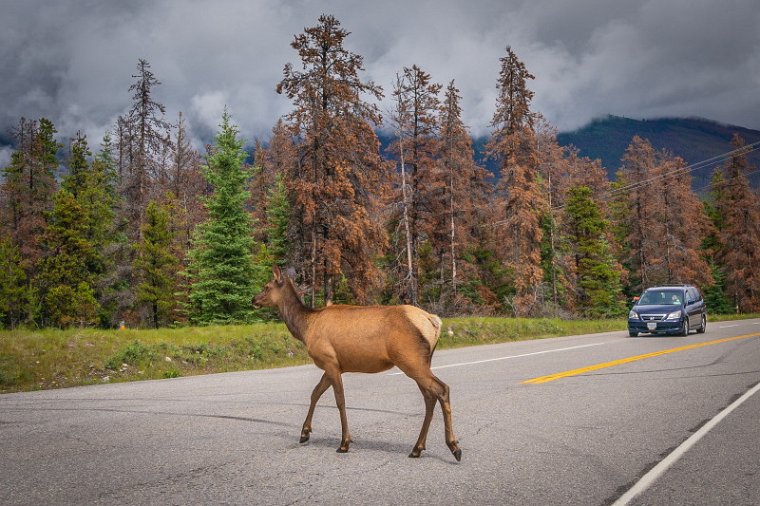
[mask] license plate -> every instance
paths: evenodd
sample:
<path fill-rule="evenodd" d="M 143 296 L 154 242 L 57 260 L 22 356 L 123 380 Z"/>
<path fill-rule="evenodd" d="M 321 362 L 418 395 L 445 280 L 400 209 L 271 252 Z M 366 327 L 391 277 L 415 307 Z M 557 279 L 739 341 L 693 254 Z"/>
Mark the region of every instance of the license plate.
<path fill-rule="evenodd" d="M 655 322 L 648 322 L 647 325 L 648 330 L 653 331 L 651 330 L 656 330 L 657 326 L 657 323 Z"/>

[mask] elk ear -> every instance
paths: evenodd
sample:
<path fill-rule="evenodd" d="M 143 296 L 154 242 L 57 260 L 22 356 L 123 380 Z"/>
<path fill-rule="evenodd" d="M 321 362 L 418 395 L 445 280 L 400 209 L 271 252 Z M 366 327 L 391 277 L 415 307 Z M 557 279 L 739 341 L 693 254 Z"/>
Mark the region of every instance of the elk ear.
<path fill-rule="evenodd" d="M 280 284 L 283 282 L 282 273 L 278 265 L 275 264 L 273 267 L 273 271 L 274 279 L 276 283 Z"/>

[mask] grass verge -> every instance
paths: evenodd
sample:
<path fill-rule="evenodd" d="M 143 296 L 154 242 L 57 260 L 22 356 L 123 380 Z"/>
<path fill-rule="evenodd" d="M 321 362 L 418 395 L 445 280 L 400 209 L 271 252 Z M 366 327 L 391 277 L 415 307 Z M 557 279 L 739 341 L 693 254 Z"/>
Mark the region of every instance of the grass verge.
<path fill-rule="evenodd" d="M 253 325 L 194 327 L 152 330 L 48 329 L 41 330 L 19 329 L 0 332 L 0 393 L 56 388 L 100 383 L 164 378 L 305 364 L 310 362 L 304 346 L 292 337 L 282 323 L 261 323 Z M 578 320 L 468 317 L 445 319 L 439 348 L 447 348 L 619 330 L 625 330 L 625 322 L 621 320 Z M 710 320 L 736 319 L 732 316 L 727 318 L 714 317 Z M 744 315 L 745 319 L 760 315 Z"/>

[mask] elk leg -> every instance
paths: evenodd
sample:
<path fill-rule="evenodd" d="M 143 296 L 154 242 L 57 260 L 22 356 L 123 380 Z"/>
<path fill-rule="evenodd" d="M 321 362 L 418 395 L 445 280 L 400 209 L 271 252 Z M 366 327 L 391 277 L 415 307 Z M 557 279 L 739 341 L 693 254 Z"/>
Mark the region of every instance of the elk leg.
<path fill-rule="evenodd" d="M 443 382 L 433 375 L 432 378 L 434 381 L 436 395 L 442 407 L 445 429 L 445 437 L 447 445 L 457 461 L 461 461 L 461 450 L 454 435 L 452 425 L 452 413 L 449 395 L 449 387 Z"/>
<path fill-rule="evenodd" d="M 436 401 L 436 397 L 429 391 L 424 388 L 419 382 L 418 385 L 424 398 L 426 410 L 425 416 L 419 437 L 412 451 L 409 455 L 410 458 L 415 458 L 420 457 L 421 451 L 425 449 L 428 430 L 431 422 Z"/>
<path fill-rule="evenodd" d="M 344 453 L 348 452 L 351 437 L 349 432 L 345 406 L 345 400 L 342 379 L 340 372 L 334 372 L 328 373 L 326 372 L 332 385 L 334 392 L 337 407 L 338 407 L 340 415 L 342 432 L 341 444 L 337 450 L 338 453 Z"/>
<path fill-rule="evenodd" d="M 299 443 L 304 443 L 308 441 L 312 430 L 312 419 L 317 402 L 330 385 L 330 382 L 325 372 L 311 394 L 311 401 L 307 416 L 302 428 L 300 439 Z"/>

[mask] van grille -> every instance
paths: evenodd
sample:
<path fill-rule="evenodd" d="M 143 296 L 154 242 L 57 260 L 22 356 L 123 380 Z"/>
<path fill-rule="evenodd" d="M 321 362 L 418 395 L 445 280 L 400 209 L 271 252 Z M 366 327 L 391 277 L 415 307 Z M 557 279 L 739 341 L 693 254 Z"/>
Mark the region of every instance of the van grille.
<path fill-rule="evenodd" d="M 660 321 L 664 319 L 666 315 L 662 314 L 642 314 L 640 318 L 644 321 Z"/>

